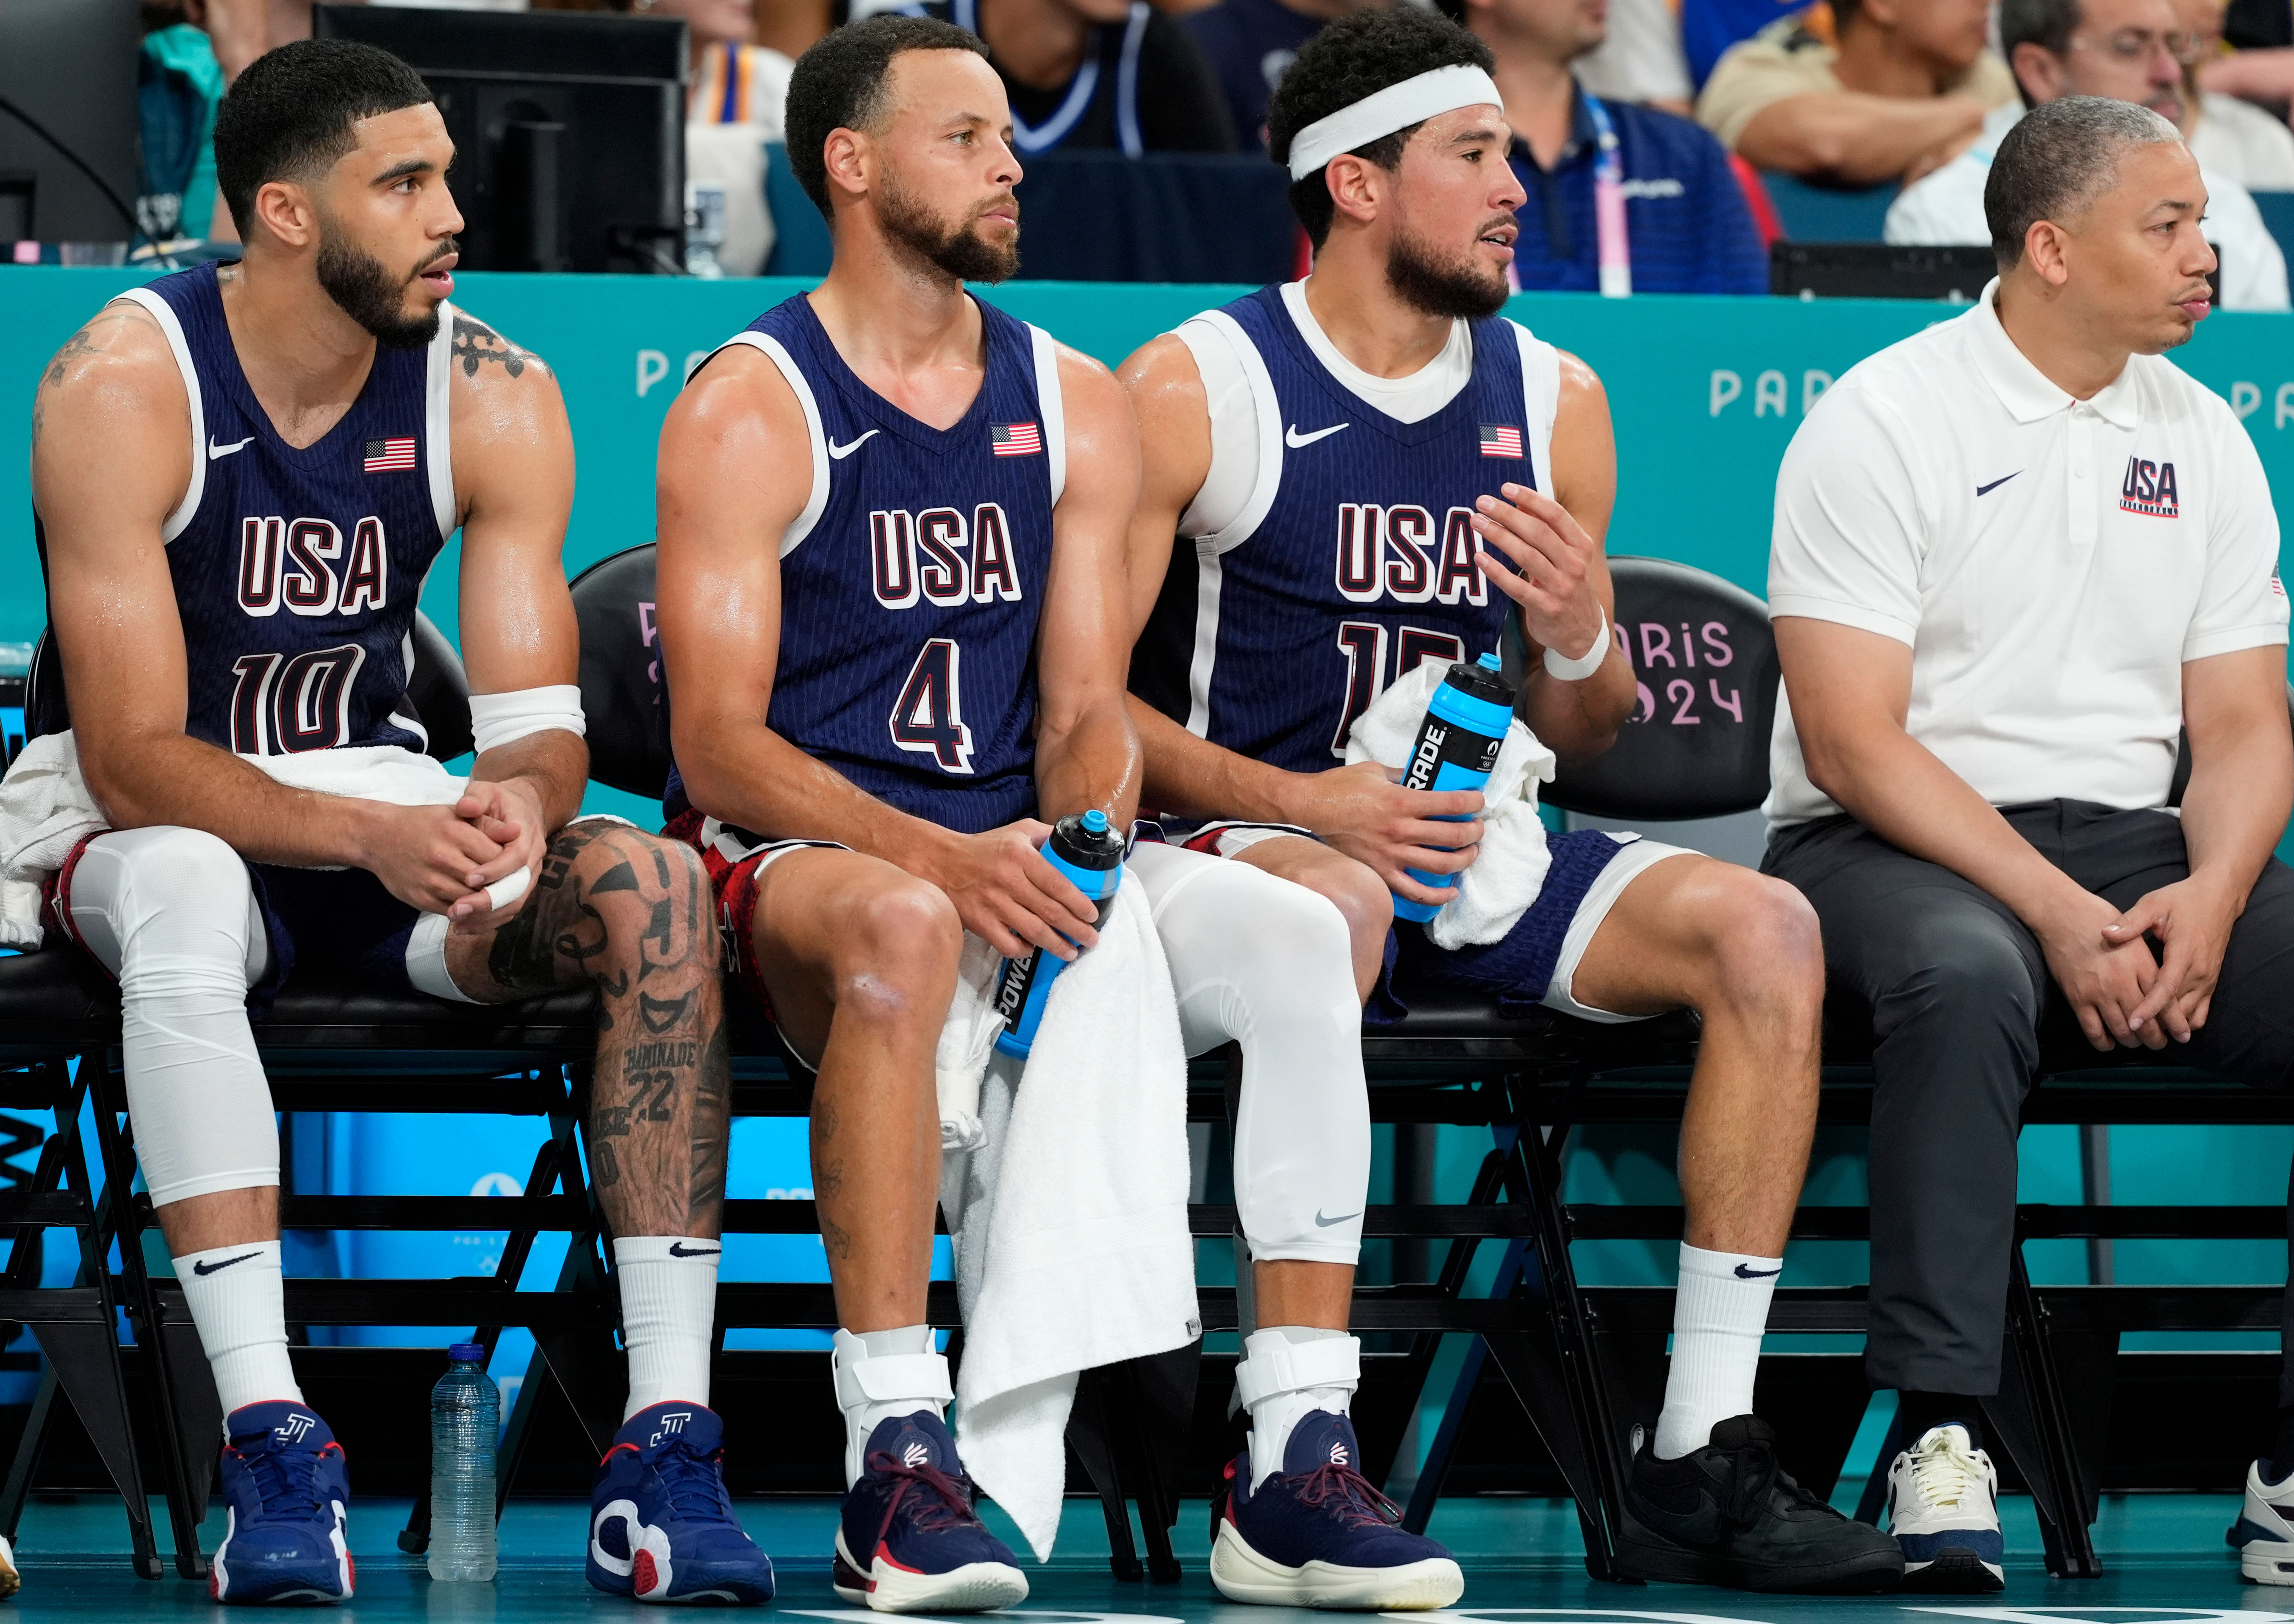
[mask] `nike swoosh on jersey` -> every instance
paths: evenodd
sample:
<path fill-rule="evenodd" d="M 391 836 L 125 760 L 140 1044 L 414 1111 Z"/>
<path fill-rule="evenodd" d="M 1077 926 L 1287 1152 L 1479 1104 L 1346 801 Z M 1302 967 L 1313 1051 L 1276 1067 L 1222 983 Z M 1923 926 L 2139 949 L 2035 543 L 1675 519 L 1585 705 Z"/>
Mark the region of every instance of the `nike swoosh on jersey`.
<path fill-rule="evenodd" d="M 1781 1269 L 1764 1271 L 1755 1271 L 1749 1269 L 1746 1264 L 1741 1263 L 1735 1266 L 1734 1271 L 1737 1278 L 1749 1280 L 1762 1278 L 1769 1278 L 1780 1274 Z"/>
<path fill-rule="evenodd" d="M 1314 1220 L 1318 1227 L 1332 1227 L 1363 1216 L 1362 1211 L 1353 1214 L 1346 1214 L 1334 1218 L 1324 1217 L 1319 1208 Z"/>
<path fill-rule="evenodd" d="M 669 1250 L 671 1255 L 678 1258 L 720 1255 L 722 1248 L 687 1248 L 674 1240 Z"/>
<path fill-rule="evenodd" d="M 850 443 L 840 446 L 832 442 L 827 446 L 828 455 L 832 459 L 841 460 L 854 453 L 867 439 L 883 431 L 872 428 Z"/>
<path fill-rule="evenodd" d="M 211 461 L 236 453 L 251 442 L 253 436 L 249 436 L 232 444 L 225 445 L 217 443 L 211 435 L 209 440 L 208 453 Z"/>
<path fill-rule="evenodd" d="M 195 1263 L 194 1271 L 196 1275 L 204 1277 L 258 1255 L 259 1252 L 249 1252 L 232 1258 L 210 1263 L 206 1262 Z"/>
<path fill-rule="evenodd" d="M 1976 486 L 1975 494 L 1979 499 L 2002 485 L 2018 475 L 2021 470 L 2018 471 L 1986 484 Z"/>
<path fill-rule="evenodd" d="M 1342 423 L 1302 435 L 1294 424 L 1288 427 L 1285 438 L 1287 445 L 1292 449 L 1301 449 L 1351 426 L 1349 423 Z"/>

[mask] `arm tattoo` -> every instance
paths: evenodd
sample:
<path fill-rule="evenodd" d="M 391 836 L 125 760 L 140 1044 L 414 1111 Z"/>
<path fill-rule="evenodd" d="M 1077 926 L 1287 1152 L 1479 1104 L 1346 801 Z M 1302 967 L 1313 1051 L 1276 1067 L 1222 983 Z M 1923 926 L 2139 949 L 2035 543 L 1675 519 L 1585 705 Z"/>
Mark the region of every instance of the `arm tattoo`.
<path fill-rule="evenodd" d="M 484 362 L 499 363 L 512 379 L 519 378 L 528 367 L 547 370 L 540 358 L 517 346 L 476 320 L 457 310 L 453 319 L 451 354 L 460 363 L 465 377 L 475 378 Z"/>

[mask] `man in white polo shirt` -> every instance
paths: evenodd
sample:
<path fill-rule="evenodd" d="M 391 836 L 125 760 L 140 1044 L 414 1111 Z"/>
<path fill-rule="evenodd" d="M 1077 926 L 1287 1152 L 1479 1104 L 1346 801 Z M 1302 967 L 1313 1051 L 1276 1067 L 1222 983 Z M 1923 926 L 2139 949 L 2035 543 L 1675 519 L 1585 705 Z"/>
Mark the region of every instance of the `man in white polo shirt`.
<path fill-rule="evenodd" d="M 1930 175 L 1906 188 L 1890 207 L 1883 231 L 1888 243 L 1924 245 L 1979 244 L 1988 240 L 1984 199 L 1988 175 L 2005 134 L 2032 107 L 2070 95 L 2107 96 L 2143 105 L 2179 125 L 2188 112 L 2183 63 L 2192 37 L 2179 30 L 2178 13 L 2169 0 L 2002 0 L 1998 14 L 2002 45 L 2017 79 L 2021 100 L 1994 110 L 1975 142 Z M 2282 253 L 2249 193 L 2234 180 L 2202 167 L 2210 202 L 2203 232 L 2220 253 L 2221 304 L 2227 310 L 2283 311 L 2289 308 L 2288 272 Z"/>
<path fill-rule="evenodd" d="M 2207 313 L 2206 189 L 2174 125 L 2132 102 L 2073 96 L 2036 108 L 2002 140 L 1985 196 L 2000 275 L 1969 313 L 1891 347 L 1851 370 L 1808 417 L 1784 459 L 1777 498 L 1769 589 L 1788 702 L 1777 717 L 1766 871 L 1800 886 L 1820 914 L 1831 984 L 1869 1002 L 1876 1040 L 1868 1377 L 1899 1391 L 1906 1446 L 1891 1470 L 1891 1518 L 1915 1587 L 1998 1588 L 2001 1547 L 1980 1400 L 1997 1393 L 2014 1214 L 2019 1106 L 2038 1059 L 2042 1017 L 2072 1018 L 2096 1049 L 2139 1044 L 2260 1085 L 2282 1086 L 2294 1068 L 2294 873 L 2271 857 L 2294 801 L 2285 678 L 2288 603 L 2277 576 L 2279 528 L 2257 451 L 2227 405 L 2163 358 Z M 2294 1438 L 2256 1478 L 2247 1516 L 2274 1518 L 2270 1495 L 2294 1506 Z M 2166 809 L 2183 730 L 2193 763 L 2179 819 Z"/>

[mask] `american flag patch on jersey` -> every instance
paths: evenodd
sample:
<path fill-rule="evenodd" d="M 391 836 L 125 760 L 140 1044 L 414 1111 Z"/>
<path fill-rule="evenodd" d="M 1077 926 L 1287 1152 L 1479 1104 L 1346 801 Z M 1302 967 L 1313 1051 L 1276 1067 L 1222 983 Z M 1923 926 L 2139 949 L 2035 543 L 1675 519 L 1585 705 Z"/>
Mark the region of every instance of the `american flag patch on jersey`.
<path fill-rule="evenodd" d="M 1043 445 L 1039 425 L 1035 422 L 1007 424 L 992 424 L 990 427 L 992 454 L 998 457 L 1033 456 L 1042 454 Z"/>
<path fill-rule="evenodd" d="M 363 471 L 369 474 L 414 470 L 417 465 L 416 439 L 411 436 L 367 440 L 364 443 Z"/>
<path fill-rule="evenodd" d="M 1517 426 L 1484 424 L 1479 426 L 1479 444 L 1481 454 L 1485 457 L 1519 459 L 1524 457 L 1524 452 L 1521 429 Z"/>

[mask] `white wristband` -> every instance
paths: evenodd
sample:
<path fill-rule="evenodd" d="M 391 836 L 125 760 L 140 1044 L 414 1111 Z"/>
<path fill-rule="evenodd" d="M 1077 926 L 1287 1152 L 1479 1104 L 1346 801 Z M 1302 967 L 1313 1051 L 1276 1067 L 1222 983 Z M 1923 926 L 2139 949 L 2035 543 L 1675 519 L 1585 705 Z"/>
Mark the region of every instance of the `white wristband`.
<path fill-rule="evenodd" d="M 544 730 L 565 730 L 580 737 L 586 732 L 578 685 L 552 685 L 518 691 L 472 695 L 469 702 L 476 754 L 480 755 Z"/>
<path fill-rule="evenodd" d="M 1577 658 L 1562 657 L 1551 646 L 1542 651 L 1542 665 L 1549 674 L 1562 681 L 1580 681 L 1594 674 L 1605 662 L 1611 645 L 1611 630 L 1605 611 L 1601 611 L 1600 629 L 1587 653 Z"/>

